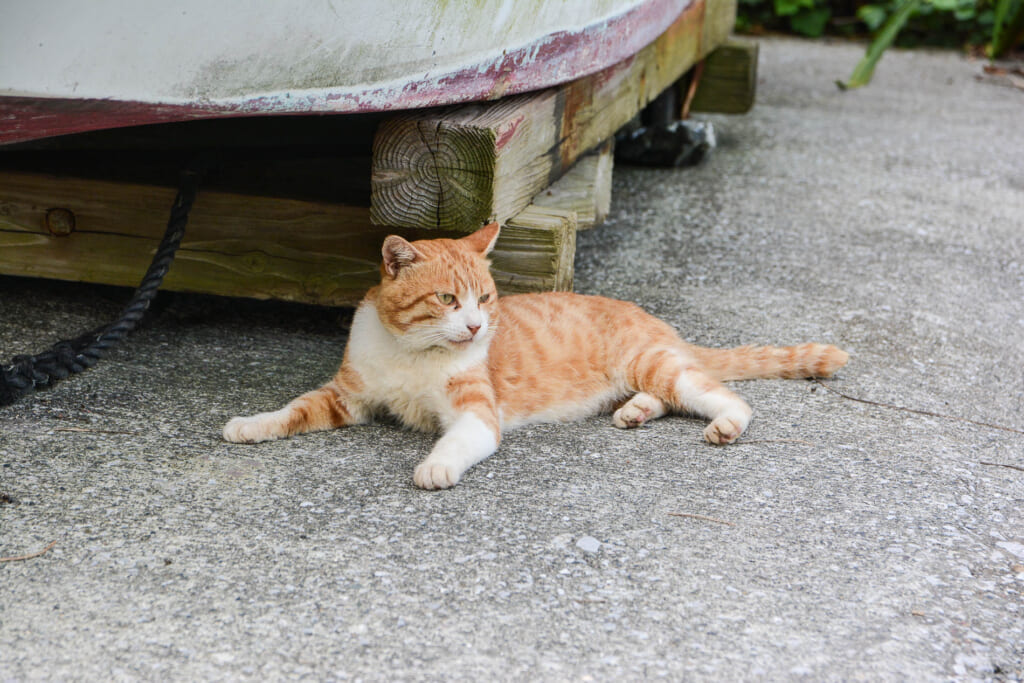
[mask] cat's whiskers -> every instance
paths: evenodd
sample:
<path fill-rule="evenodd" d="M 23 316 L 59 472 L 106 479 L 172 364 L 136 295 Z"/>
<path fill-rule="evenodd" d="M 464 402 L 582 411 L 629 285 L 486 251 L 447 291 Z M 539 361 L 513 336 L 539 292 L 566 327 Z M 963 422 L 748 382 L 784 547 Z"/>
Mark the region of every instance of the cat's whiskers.
<path fill-rule="evenodd" d="M 449 349 L 454 345 L 456 349 L 468 347 L 474 343 L 482 340 L 482 335 L 476 335 L 463 339 L 458 339 L 449 325 L 433 325 L 422 325 L 411 329 L 398 340 L 408 350 L 414 352 L 438 347 Z"/>

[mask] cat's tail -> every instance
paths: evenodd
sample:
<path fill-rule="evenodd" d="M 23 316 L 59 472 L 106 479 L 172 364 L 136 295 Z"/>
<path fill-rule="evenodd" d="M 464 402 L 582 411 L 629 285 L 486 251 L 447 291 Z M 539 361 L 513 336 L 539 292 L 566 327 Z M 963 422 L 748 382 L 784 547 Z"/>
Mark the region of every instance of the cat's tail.
<path fill-rule="evenodd" d="M 715 349 L 699 347 L 692 349 L 704 371 L 722 381 L 762 378 L 791 378 L 828 377 L 846 364 L 849 358 L 848 353 L 832 345 L 806 343 L 798 346 L 783 347 L 763 346 L 747 346 L 728 349 Z"/>

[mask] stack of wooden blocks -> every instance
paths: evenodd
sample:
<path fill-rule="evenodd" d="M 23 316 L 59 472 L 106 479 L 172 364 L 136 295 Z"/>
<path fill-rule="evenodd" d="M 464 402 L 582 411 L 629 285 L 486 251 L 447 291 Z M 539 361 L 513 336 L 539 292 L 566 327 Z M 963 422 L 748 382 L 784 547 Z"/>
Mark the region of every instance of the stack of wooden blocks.
<path fill-rule="evenodd" d="M 614 133 L 666 88 L 675 87 L 691 67 L 728 39 L 736 7 L 731 0 L 696 1 L 664 34 L 633 57 L 600 72 L 543 91 L 466 105 L 385 115 L 200 122 L 115 131 L 0 151 L 0 273 L 136 286 L 159 242 L 175 192 L 172 168 L 183 163 L 195 147 L 220 146 L 224 167 L 202 188 L 174 265 L 164 282 L 167 289 L 337 305 L 353 304 L 379 279 L 380 244 L 389 232 L 413 239 L 464 234 L 493 219 L 504 227 L 492 259 L 496 281 L 503 292 L 571 289 L 576 232 L 600 223 L 609 211 Z M 713 72 L 725 74 L 725 89 L 753 91 L 752 48 L 743 46 L 740 71 L 706 69 L 705 80 L 716 88 Z"/>

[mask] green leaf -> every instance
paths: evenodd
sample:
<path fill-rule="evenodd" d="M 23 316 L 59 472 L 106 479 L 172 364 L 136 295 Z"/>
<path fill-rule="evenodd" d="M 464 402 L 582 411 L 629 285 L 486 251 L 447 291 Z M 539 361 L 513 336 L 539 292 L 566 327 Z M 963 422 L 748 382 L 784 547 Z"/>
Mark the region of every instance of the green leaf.
<path fill-rule="evenodd" d="M 774 0 L 775 11 L 777 16 L 791 16 L 796 14 L 803 9 L 812 9 L 815 5 L 815 0 Z"/>
<path fill-rule="evenodd" d="M 952 11 L 958 8 L 959 3 L 958 0 L 930 0 L 931 4 L 937 9 L 944 11 Z"/>
<path fill-rule="evenodd" d="M 957 21 L 964 22 L 968 22 L 975 18 L 977 14 L 977 5 L 976 0 L 955 0 L 954 4 L 953 13 Z"/>
<path fill-rule="evenodd" d="M 794 15 L 802 8 L 803 4 L 801 0 L 774 0 L 775 12 L 777 16 L 787 16 Z"/>
<path fill-rule="evenodd" d="M 1024 0 L 998 0 L 996 4 L 995 17 L 991 44 L 987 52 L 991 58 L 999 57 L 1024 38 Z"/>
<path fill-rule="evenodd" d="M 921 4 L 921 0 L 905 0 L 889 18 L 869 46 L 865 55 L 856 66 L 849 80 L 845 82 L 837 81 L 837 86 L 843 90 L 861 87 L 870 82 L 875 67 L 887 48 L 891 45 L 900 31 L 917 7 Z"/>
<path fill-rule="evenodd" d="M 873 32 L 884 22 L 888 15 L 885 9 L 878 5 L 864 5 L 857 9 L 857 17 L 866 24 L 869 30 Z"/>
<path fill-rule="evenodd" d="M 803 11 L 790 18 L 790 27 L 795 31 L 803 35 L 810 37 L 820 37 L 824 32 L 827 23 L 831 15 L 831 10 L 827 7 L 822 7 Z"/>

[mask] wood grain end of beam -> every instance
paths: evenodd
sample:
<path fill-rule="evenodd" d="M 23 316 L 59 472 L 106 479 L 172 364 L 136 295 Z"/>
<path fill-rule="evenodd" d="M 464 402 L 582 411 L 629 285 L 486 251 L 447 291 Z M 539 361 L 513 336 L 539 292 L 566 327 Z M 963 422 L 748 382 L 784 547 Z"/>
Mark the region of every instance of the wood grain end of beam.
<path fill-rule="evenodd" d="M 378 128 L 373 147 L 370 220 L 375 224 L 402 227 L 468 231 L 491 219 L 496 151 L 496 133 L 491 129 L 440 117 L 418 119 L 405 117 L 386 121 Z"/>

